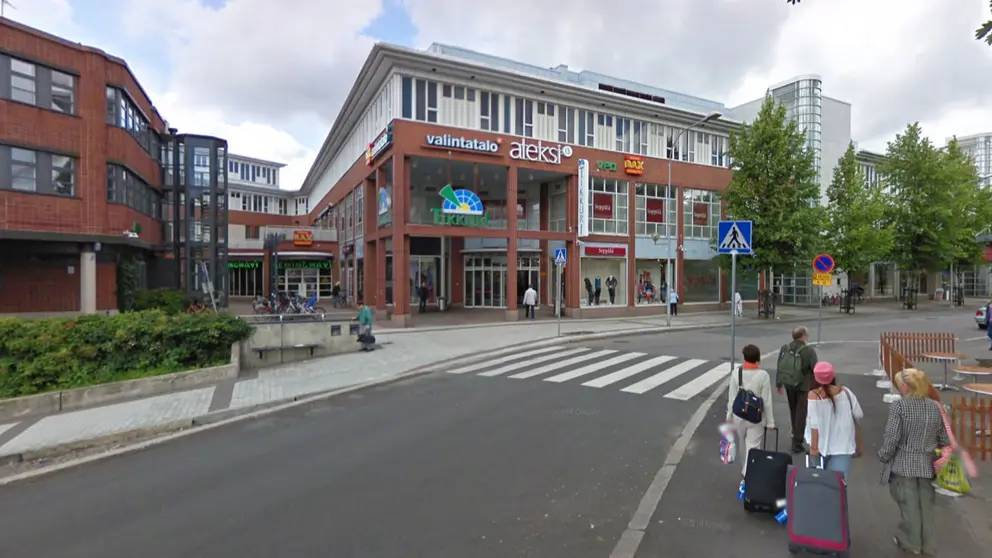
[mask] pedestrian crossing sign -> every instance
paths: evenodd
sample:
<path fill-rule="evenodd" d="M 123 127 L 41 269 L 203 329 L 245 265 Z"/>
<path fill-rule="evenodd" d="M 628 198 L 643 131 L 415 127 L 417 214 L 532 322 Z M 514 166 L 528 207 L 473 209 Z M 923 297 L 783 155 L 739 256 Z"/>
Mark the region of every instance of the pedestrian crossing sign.
<path fill-rule="evenodd" d="M 566 251 L 563 247 L 558 249 L 555 249 L 554 256 L 554 260 L 556 265 L 566 265 Z"/>
<path fill-rule="evenodd" d="M 720 221 L 718 225 L 718 237 L 719 241 L 717 249 L 718 253 L 725 254 L 729 254 L 735 251 L 739 255 L 748 255 L 752 254 L 752 221 Z"/>

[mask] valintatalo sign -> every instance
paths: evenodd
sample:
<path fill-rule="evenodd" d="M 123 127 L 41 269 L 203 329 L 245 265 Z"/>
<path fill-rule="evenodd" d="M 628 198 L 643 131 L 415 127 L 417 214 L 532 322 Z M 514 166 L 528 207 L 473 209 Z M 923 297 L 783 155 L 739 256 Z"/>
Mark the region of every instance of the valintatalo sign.
<path fill-rule="evenodd" d="M 426 146 L 430 148 L 441 149 L 447 149 L 487 154 L 498 154 L 502 140 L 498 139 L 495 141 L 453 136 L 449 134 L 443 135 L 426 135 Z"/>
<path fill-rule="evenodd" d="M 511 159 L 556 165 L 561 163 L 563 158 L 570 158 L 573 153 L 572 147 L 567 145 L 546 144 L 539 140 L 535 142 L 527 142 L 526 138 L 522 138 L 518 141 L 512 142 L 509 155 Z"/>
<path fill-rule="evenodd" d="M 434 217 L 434 225 L 466 226 L 471 227 L 485 227 L 489 225 L 488 215 L 485 213 L 481 199 L 474 192 L 464 189 L 454 189 L 450 184 L 444 186 L 438 193 L 444 200 L 441 208 L 435 208 L 431 210 Z"/>

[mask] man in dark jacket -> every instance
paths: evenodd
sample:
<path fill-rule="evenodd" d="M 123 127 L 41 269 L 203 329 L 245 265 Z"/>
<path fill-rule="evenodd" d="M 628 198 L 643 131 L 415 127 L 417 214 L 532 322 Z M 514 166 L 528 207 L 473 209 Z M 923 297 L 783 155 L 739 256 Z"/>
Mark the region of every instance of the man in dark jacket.
<path fill-rule="evenodd" d="M 804 439 L 807 416 L 807 399 L 813 374 L 813 369 L 818 360 L 815 350 L 808 343 L 808 331 L 806 327 L 801 326 L 794 329 L 792 333 L 792 341 L 780 349 L 776 378 L 776 387 L 780 394 L 785 389 L 789 405 L 792 433 L 792 453 L 804 453 Z"/>

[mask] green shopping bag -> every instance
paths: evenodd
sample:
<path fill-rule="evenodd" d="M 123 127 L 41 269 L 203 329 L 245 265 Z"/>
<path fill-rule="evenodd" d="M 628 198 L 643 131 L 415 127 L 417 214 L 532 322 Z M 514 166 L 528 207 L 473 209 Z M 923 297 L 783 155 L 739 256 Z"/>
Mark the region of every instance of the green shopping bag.
<path fill-rule="evenodd" d="M 971 493 L 971 487 L 970 482 L 964 468 L 960 455 L 955 452 L 950 458 L 937 475 L 936 482 L 938 486 L 952 492 L 964 495 Z"/>

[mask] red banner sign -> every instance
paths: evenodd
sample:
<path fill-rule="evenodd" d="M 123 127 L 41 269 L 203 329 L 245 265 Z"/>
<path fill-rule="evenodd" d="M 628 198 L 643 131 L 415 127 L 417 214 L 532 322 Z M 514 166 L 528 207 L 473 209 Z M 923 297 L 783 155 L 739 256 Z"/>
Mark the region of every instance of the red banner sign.
<path fill-rule="evenodd" d="M 709 204 L 705 203 L 695 203 L 693 206 L 693 224 L 699 226 L 704 226 L 708 224 L 709 210 Z"/>
<path fill-rule="evenodd" d="M 601 219 L 613 219 L 614 215 L 613 206 L 613 197 L 611 194 L 599 193 L 593 193 L 593 217 Z"/>
<path fill-rule="evenodd" d="M 627 252 L 627 248 L 624 246 L 588 246 L 584 246 L 584 255 L 588 257 L 614 257 L 621 258 L 626 256 Z"/>
<path fill-rule="evenodd" d="M 646 222 L 651 223 L 665 223 L 665 200 L 649 198 L 646 201 Z"/>

